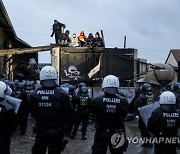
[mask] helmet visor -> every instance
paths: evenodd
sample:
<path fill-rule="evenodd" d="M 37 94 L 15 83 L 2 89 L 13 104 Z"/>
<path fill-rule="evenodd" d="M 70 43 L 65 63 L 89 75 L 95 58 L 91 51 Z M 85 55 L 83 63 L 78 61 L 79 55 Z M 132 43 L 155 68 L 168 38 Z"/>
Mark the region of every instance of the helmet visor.
<path fill-rule="evenodd" d="M 83 97 L 87 97 L 88 95 L 88 93 L 81 93 L 80 95 Z"/>
<path fill-rule="evenodd" d="M 56 87 L 57 85 L 56 80 L 43 80 L 41 81 L 40 82 L 43 87 Z"/>
<path fill-rule="evenodd" d="M 105 92 L 111 94 L 118 94 L 119 93 L 118 88 L 112 87 L 107 87 L 102 90 Z"/>
<path fill-rule="evenodd" d="M 169 104 L 165 105 L 164 104 L 160 104 L 160 107 L 164 110 L 170 112 L 172 112 L 176 110 L 176 106 L 173 104 L 174 105 Z"/>

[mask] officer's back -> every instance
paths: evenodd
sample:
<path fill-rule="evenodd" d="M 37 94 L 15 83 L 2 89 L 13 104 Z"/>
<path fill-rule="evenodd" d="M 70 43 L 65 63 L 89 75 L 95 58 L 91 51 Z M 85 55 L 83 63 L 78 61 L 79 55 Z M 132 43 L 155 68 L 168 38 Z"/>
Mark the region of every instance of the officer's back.
<path fill-rule="evenodd" d="M 175 105 L 176 103 L 176 99 L 175 95 L 172 92 L 168 91 L 164 91 L 160 96 L 160 107 L 155 110 L 148 121 L 148 127 L 151 132 L 157 139 L 161 138 L 161 140 L 157 140 L 158 142 L 153 145 L 155 145 L 154 148 L 155 154 L 176 154 L 177 140 L 177 130 L 180 126 L 180 116 L 178 112 L 177 113 Z"/>
<path fill-rule="evenodd" d="M 64 124 L 70 120 L 71 120 L 72 116 L 72 106 L 70 105 L 69 98 L 68 94 L 61 88 L 57 87 L 57 74 L 56 69 L 50 66 L 46 66 L 41 69 L 40 76 L 40 82 L 42 87 L 38 88 L 31 94 L 29 98 L 30 106 L 30 111 L 31 115 L 35 118 L 36 122 L 36 140 L 34 145 L 32 149 L 32 154 L 46 153 L 46 149 L 48 148 L 48 150 L 49 154 L 53 153 L 54 154 L 60 154 L 64 147 L 63 143 L 64 129 Z"/>
<path fill-rule="evenodd" d="M 66 104 L 69 100 L 69 98 L 66 92 L 60 88 L 59 87 L 55 87 L 49 88 L 40 87 L 33 92 L 30 98 L 31 113 L 33 117 L 37 119 L 37 125 L 41 127 L 51 127 L 58 126 L 62 124 L 66 114 L 67 110 L 66 106 L 68 104 Z M 69 117 L 67 116 L 65 117 L 67 118 Z M 65 109 L 66 109 L 66 110 L 62 110 Z"/>
<path fill-rule="evenodd" d="M 94 99 L 92 99 L 91 109 L 92 113 L 96 115 L 96 126 L 100 128 L 124 128 L 124 124 L 123 124 L 125 116 L 126 116 L 128 107 L 127 99 L 126 98 L 119 95 L 117 95 L 105 93 L 105 94 Z"/>
<path fill-rule="evenodd" d="M 119 85 L 119 81 L 117 77 L 113 75 L 109 75 L 104 78 L 102 85 L 102 89 L 104 93 L 104 94 L 96 98 L 92 99 L 90 110 L 95 115 L 96 119 L 96 123 L 95 128 L 96 126 L 96 132 L 93 146 L 92 147 L 92 154 L 97 154 L 101 153 L 102 154 L 106 154 L 107 150 L 108 146 L 109 148 L 110 152 L 114 154 L 116 153 L 120 154 L 124 152 L 125 151 L 127 147 L 127 143 L 125 138 L 125 132 L 124 121 L 127 114 L 128 108 L 128 102 L 126 98 L 120 95 L 119 94 L 119 89 L 118 91 Z M 120 146 L 115 147 L 119 144 L 117 142 L 114 146 L 115 141 L 116 142 L 114 137 L 113 136 L 115 133 L 117 137 L 122 135 L 124 137 L 121 137 L 123 141 L 121 142 L 124 143 Z"/>
<path fill-rule="evenodd" d="M 14 131 L 16 124 L 17 121 L 15 112 L 13 106 L 5 100 L 5 96 L 7 91 L 7 86 L 4 82 L 0 81 L 0 153 L 3 154 L 9 154 L 10 152 L 10 139 L 12 131 Z"/>

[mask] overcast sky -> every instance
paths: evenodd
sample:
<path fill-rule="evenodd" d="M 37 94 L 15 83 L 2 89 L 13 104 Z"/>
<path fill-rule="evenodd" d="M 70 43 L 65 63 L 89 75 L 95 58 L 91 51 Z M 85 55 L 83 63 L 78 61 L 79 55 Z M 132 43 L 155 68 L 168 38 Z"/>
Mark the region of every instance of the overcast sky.
<path fill-rule="evenodd" d="M 3 0 L 3 2 L 16 32 L 17 36 L 28 43 L 33 46 L 48 45 L 55 42 L 54 38 L 49 37 L 51 36 L 53 20 L 56 19 L 66 24 L 66 29 L 70 29 L 70 37 L 74 32 L 78 34 L 83 30 L 87 36 L 91 31 L 94 35 L 98 31 L 103 30 L 105 39 L 106 47 L 116 47 L 123 48 L 124 36 L 127 36 L 127 47 L 138 49 L 138 57 L 146 59 L 151 63 L 160 62 L 164 63 L 169 53 L 170 49 L 180 49 L 180 0 L 112 0 L 108 1 L 102 0 Z M 41 53 L 39 57 L 39 62 L 50 62 L 50 58 L 49 54 Z"/>

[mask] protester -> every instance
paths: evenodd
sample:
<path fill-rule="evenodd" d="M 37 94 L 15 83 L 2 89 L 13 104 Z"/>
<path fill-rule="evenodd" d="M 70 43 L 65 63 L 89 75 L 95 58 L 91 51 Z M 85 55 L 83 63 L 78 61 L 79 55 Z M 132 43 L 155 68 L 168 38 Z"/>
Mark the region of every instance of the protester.
<path fill-rule="evenodd" d="M 87 40 L 87 36 L 86 38 L 84 31 L 81 31 L 79 37 L 78 35 L 78 40 L 81 48 L 82 47 L 85 45 L 85 44 Z"/>
<path fill-rule="evenodd" d="M 72 38 L 71 36 L 71 41 L 70 46 L 74 47 L 78 47 L 79 46 L 79 42 L 77 37 L 75 32 L 74 34 L 73 32 Z"/>
<path fill-rule="evenodd" d="M 51 35 L 52 38 L 55 33 L 55 40 L 56 44 L 59 44 L 61 41 L 62 33 L 64 33 L 64 30 L 66 26 L 65 24 L 61 23 L 57 20 L 55 18 L 53 26 L 53 31 Z"/>

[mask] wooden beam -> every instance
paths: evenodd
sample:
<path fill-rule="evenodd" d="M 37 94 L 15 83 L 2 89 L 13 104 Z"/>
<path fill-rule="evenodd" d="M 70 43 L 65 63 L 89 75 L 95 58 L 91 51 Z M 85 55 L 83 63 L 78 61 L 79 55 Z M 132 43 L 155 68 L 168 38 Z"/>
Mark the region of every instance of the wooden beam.
<path fill-rule="evenodd" d="M 33 53 L 47 51 L 51 50 L 51 48 L 58 46 L 56 45 L 49 45 L 47 46 L 41 46 L 37 47 L 27 48 L 19 49 L 21 48 L 8 49 L 0 50 L 0 56 L 10 55 L 21 54 Z"/>

